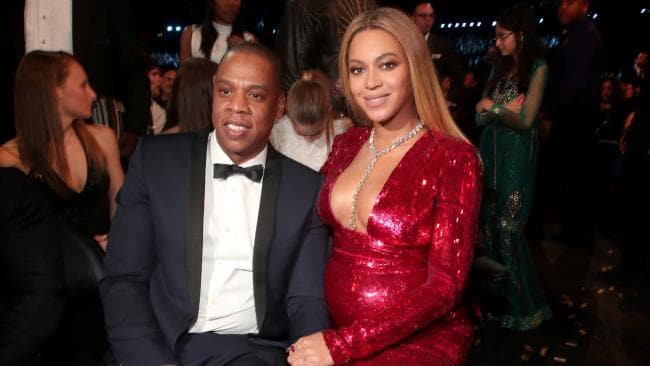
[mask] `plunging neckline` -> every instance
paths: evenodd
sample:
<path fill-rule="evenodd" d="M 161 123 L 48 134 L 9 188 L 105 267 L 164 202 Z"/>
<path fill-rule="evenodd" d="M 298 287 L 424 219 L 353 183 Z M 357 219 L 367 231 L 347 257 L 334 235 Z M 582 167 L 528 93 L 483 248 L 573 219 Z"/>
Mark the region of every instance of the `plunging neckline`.
<path fill-rule="evenodd" d="M 344 167 L 340 169 L 336 176 L 332 178 L 327 196 L 327 206 L 335 224 L 345 230 L 360 235 L 367 236 L 369 233 L 369 227 L 374 216 L 375 209 L 378 205 L 378 198 L 382 196 L 389 183 L 404 164 L 406 158 L 416 150 L 416 146 L 426 139 L 430 136 L 433 137 L 431 130 L 426 129 L 425 133 L 416 140 L 407 150 L 389 174 L 388 177 L 381 187 L 376 196 L 374 197 L 372 206 L 368 212 L 368 216 L 364 226 L 365 226 L 365 232 L 354 230 L 343 224 L 335 214 L 332 205 L 332 200 L 331 198 L 334 187 L 343 171 L 345 171 L 358 155 L 361 149 L 368 142 L 367 138 L 360 144 L 354 153 L 349 155 L 353 157 L 347 161 Z M 369 138 L 370 130 L 364 132 Z M 355 220 L 360 221 L 358 217 Z"/>

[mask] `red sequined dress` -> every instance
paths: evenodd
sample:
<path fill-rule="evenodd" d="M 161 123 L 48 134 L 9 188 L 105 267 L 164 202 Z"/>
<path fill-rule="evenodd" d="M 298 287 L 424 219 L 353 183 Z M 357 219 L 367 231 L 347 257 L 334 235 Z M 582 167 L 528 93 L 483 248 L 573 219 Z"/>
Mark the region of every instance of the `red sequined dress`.
<path fill-rule="evenodd" d="M 318 209 L 322 219 L 333 229 L 333 252 L 327 266 L 325 277 L 325 295 L 335 328 L 324 332 L 325 342 L 336 364 L 375 365 L 460 365 L 464 363 L 472 342 L 472 327 L 460 302 L 470 267 L 477 228 L 482 180 L 482 167 L 475 148 L 464 141 L 429 131 L 415 142 L 395 168 L 379 193 L 368 219 L 367 234 L 354 231 L 337 221 L 331 209 L 330 193 L 337 178 L 348 166 L 369 138 L 370 129 L 354 128 L 336 138 L 331 155 L 321 170 L 327 177 L 319 197 Z"/>

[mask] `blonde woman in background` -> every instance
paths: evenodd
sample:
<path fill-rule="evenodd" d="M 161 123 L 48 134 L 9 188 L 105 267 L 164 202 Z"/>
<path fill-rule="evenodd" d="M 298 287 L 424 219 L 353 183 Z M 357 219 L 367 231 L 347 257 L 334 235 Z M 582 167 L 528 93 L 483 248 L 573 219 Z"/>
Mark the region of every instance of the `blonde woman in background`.
<path fill-rule="evenodd" d="M 330 95 L 331 85 L 327 77 L 323 72 L 316 70 L 309 70 L 304 72 L 302 78 L 293 84 L 288 93 L 286 106 L 287 114 L 275 124 L 270 137 L 270 142 L 278 151 L 318 172 L 326 160 L 331 149 L 334 137 L 346 131 L 352 124 L 351 119 L 344 117 L 335 119 Z"/>

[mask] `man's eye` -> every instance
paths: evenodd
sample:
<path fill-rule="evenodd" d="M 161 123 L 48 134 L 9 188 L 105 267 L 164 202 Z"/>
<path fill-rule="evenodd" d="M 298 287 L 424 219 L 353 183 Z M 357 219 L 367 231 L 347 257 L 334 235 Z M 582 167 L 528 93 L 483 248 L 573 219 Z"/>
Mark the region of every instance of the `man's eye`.
<path fill-rule="evenodd" d="M 221 88 L 218 90 L 220 95 L 226 96 L 231 94 L 231 91 L 229 89 L 223 88 Z"/>

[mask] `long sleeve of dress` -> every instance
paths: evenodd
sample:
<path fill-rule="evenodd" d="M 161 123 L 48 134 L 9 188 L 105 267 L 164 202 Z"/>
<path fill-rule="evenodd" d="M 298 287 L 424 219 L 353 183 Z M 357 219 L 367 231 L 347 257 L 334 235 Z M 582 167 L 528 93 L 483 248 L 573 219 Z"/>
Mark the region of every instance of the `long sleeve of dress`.
<path fill-rule="evenodd" d="M 548 68 L 546 64 L 541 64 L 533 71 L 528 90 L 526 93 L 524 102 L 518 114 L 504 106 L 496 106 L 492 108 L 492 114 L 496 114 L 494 121 L 498 123 L 502 123 L 508 127 L 517 130 L 525 130 L 530 129 L 537 118 L 540 110 L 544 94 L 546 83 L 548 76 Z M 496 108 L 501 108 L 501 113 L 495 113 Z"/>
<path fill-rule="evenodd" d="M 343 364 L 352 359 L 360 359 L 366 357 L 402 340 L 444 316 L 453 316 L 452 310 L 459 302 L 471 264 L 474 242 L 476 234 L 482 183 L 482 169 L 480 161 L 474 149 L 468 144 L 461 144 L 447 151 L 438 174 L 437 181 L 431 186 L 437 191 L 434 199 L 431 219 L 432 231 L 428 252 L 426 280 L 420 286 L 405 294 L 391 306 L 373 316 L 357 319 L 348 326 L 324 332 L 325 341 L 336 364 Z M 326 163 L 325 172 L 330 167 Z"/>

